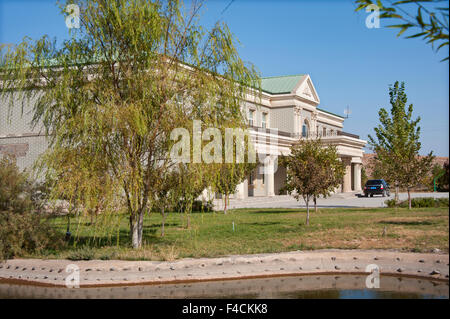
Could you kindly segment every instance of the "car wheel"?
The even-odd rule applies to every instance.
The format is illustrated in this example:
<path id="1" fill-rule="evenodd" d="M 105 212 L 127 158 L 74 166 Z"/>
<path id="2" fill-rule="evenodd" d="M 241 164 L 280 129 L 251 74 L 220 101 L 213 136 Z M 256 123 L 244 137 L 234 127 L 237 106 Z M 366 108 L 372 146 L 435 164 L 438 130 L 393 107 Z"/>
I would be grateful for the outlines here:
<path id="1" fill-rule="evenodd" d="M 367 192 L 366 194 L 364 194 L 365 197 L 369 197 L 368 196 Z"/>
<path id="2" fill-rule="evenodd" d="M 370 194 L 370 197 L 373 197 L 373 194 Z"/>

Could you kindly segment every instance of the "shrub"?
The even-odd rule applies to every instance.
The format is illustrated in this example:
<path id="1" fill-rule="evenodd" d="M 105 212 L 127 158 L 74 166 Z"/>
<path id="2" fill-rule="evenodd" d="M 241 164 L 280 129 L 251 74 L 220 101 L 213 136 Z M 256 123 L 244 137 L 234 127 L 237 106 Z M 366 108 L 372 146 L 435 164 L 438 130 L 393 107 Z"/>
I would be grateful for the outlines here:
<path id="1" fill-rule="evenodd" d="M 94 259 L 95 255 L 95 253 L 93 249 L 88 247 L 82 247 L 84 248 L 80 248 L 70 253 L 70 254 L 67 258 L 67 259 L 75 261 L 84 260 L 90 260 Z"/>
<path id="2" fill-rule="evenodd" d="M 19 213 L 8 211 L 0 211 L 0 259 L 5 260 L 17 256 L 34 253 L 38 253 L 48 249 L 56 249 L 62 245 L 62 238 L 50 225 L 46 219 L 43 220 L 39 214 L 28 212 Z"/>
<path id="3" fill-rule="evenodd" d="M 419 198 L 413 198 L 411 201 L 411 206 L 414 208 L 439 207 L 449 207 L 449 199 L 447 198 L 439 198 L 425 197 L 421 197 Z M 396 206 L 394 198 L 389 200 L 384 201 L 388 207 L 393 207 L 397 206 L 403 208 L 408 207 L 408 200 L 406 200 L 399 202 Z"/>
<path id="4" fill-rule="evenodd" d="M 50 225 L 47 219 L 43 219 L 41 215 L 37 212 L 39 208 L 38 204 L 39 196 L 34 196 L 38 189 L 25 173 L 19 171 L 14 158 L 10 156 L 5 156 L 0 161 L 0 258 L 3 260 L 17 256 L 39 252 L 44 250 L 57 248 L 62 242 L 59 238 L 56 232 Z"/>
<path id="5" fill-rule="evenodd" d="M 212 212 L 214 206 L 212 201 L 207 201 L 195 200 L 192 204 L 192 212 Z M 180 212 L 184 212 L 186 208 L 185 207 L 186 205 L 184 201 L 179 201 L 178 205 L 176 205 L 175 210 L 176 211 Z"/>

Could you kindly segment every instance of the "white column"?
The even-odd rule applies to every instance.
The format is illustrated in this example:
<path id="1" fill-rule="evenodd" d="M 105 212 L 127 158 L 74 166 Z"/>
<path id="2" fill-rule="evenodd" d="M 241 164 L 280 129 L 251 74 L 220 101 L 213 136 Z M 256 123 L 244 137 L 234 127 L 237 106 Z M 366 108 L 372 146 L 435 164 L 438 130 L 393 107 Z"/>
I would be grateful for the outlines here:
<path id="1" fill-rule="evenodd" d="M 345 174 L 343 179 L 342 192 L 350 192 L 352 191 L 351 184 L 351 160 L 346 158 L 343 158 L 342 161 L 344 165 L 345 169 Z"/>
<path id="2" fill-rule="evenodd" d="M 265 169 L 264 171 L 266 183 L 266 195 L 269 196 L 275 196 L 274 189 L 274 157 L 272 156 L 268 156 L 265 161 Z"/>
<path id="3" fill-rule="evenodd" d="M 236 194 L 236 198 L 239 199 L 243 199 L 247 198 L 247 180 L 244 180 L 242 183 L 238 184 Z"/>
<path id="4" fill-rule="evenodd" d="M 214 193 L 211 189 L 211 187 L 209 187 L 203 190 L 201 196 L 200 194 L 200 199 L 203 200 L 207 201 L 215 199 L 214 198 Z"/>
<path id="5" fill-rule="evenodd" d="M 353 173 L 354 179 L 354 190 L 356 191 L 360 191 L 362 190 L 361 185 L 361 164 L 359 163 L 354 163 L 354 175 Z"/>

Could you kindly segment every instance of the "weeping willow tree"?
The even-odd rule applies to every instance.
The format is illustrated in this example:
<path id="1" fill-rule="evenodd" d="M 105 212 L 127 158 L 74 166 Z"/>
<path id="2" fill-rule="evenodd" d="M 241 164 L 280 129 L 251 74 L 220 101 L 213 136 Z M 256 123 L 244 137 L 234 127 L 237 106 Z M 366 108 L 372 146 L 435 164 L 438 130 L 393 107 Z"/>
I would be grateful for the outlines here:
<path id="1" fill-rule="evenodd" d="M 83 210 L 93 210 L 113 196 L 117 196 L 115 211 L 126 210 L 128 214 L 132 246 L 136 248 L 142 247 L 143 217 L 153 204 L 155 189 L 154 176 L 159 176 L 177 164 L 167 155 L 174 141 L 170 139 L 170 132 L 177 127 L 191 127 L 193 119 L 201 119 L 204 126 L 243 125 L 244 117 L 240 107 L 242 100 L 247 97 L 249 87 L 258 87 L 257 75 L 252 65 L 242 62 L 235 47 L 235 40 L 227 26 L 219 23 L 208 29 L 202 27 L 198 18 L 204 3 L 194 0 L 188 8 L 179 0 L 160 1 L 140 0 L 67 1 L 80 7 L 80 29 L 72 29 L 70 38 L 58 45 L 45 36 L 35 41 L 28 39 L 12 47 L 1 47 L 0 97 L 9 99 L 11 108 L 16 100 L 33 104 L 33 125 L 42 124 L 49 137 L 50 146 L 42 158 L 45 174 L 54 178 L 53 188 L 55 197 L 77 198 Z"/>

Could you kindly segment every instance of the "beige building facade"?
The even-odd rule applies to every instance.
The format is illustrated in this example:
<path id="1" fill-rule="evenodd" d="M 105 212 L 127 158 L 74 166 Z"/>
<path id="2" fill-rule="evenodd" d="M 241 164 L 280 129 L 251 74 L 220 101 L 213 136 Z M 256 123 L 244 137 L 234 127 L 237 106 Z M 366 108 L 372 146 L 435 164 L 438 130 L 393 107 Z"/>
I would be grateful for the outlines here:
<path id="1" fill-rule="evenodd" d="M 322 142 L 326 145 L 336 145 L 339 156 L 345 166 L 345 175 L 340 188 L 335 192 L 344 192 L 361 191 L 361 172 L 363 152 L 366 141 L 361 139 L 356 135 L 344 132 L 343 127 L 345 118 L 319 108 L 320 99 L 309 75 L 300 75 L 262 78 L 262 96 L 255 102 L 255 98 L 250 95 L 244 105 L 244 110 L 248 115 L 250 135 L 255 144 L 257 153 L 265 168 L 258 167 L 244 182 L 240 184 L 234 197 L 242 199 L 254 196 L 279 196 L 286 179 L 286 170 L 277 164 L 278 155 L 288 155 L 293 144 L 300 139 L 320 137 Z"/>

